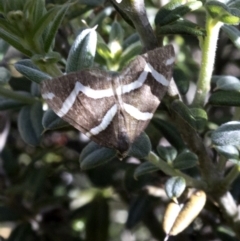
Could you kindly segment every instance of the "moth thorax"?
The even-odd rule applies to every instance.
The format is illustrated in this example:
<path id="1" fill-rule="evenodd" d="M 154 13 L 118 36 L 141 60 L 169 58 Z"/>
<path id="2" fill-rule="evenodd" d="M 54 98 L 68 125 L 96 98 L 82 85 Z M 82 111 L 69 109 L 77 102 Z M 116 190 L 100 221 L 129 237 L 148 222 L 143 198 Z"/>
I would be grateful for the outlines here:
<path id="1" fill-rule="evenodd" d="M 124 157 L 125 157 L 131 145 L 130 140 L 126 132 L 121 132 L 119 133 L 118 144 L 118 156 L 123 158 Z"/>

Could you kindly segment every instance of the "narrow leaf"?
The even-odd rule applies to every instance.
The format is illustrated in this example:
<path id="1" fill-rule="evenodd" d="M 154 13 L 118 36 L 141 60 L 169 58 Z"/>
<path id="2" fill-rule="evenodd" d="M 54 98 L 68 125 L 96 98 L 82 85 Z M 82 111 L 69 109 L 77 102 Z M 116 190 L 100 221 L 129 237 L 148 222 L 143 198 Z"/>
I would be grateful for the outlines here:
<path id="1" fill-rule="evenodd" d="M 47 52 L 49 51 L 53 41 L 54 41 L 54 39 L 61 23 L 69 7 L 69 4 L 66 4 L 62 6 L 55 17 L 52 21 L 50 26 L 47 30 L 47 32 L 44 36 L 44 48 L 45 52 Z"/>
<path id="2" fill-rule="evenodd" d="M 38 83 L 38 84 L 42 82 L 42 81 L 47 79 L 51 79 L 51 76 L 43 72 L 34 65 L 32 61 L 28 59 L 18 61 L 15 65 L 15 67 L 19 72 L 32 81 Z"/>

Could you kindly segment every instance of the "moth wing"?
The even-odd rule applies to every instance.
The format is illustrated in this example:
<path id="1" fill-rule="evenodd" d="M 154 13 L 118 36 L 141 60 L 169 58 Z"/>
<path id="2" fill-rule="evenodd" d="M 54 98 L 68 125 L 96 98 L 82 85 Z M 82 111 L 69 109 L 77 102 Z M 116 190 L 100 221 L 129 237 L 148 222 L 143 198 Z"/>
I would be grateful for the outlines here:
<path id="1" fill-rule="evenodd" d="M 165 46 L 167 47 L 160 48 L 150 51 L 143 55 L 139 56 L 134 60 L 122 71 L 121 75 L 122 89 L 121 87 L 122 95 L 122 99 L 124 108 L 126 128 L 130 138 L 130 141 L 133 142 L 147 126 L 167 90 L 170 81 L 172 77 L 172 70 L 174 59 L 174 51 L 172 46 Z"/>
<path id="2" fill-rule="evenodd" d="M 107 136 L 101 135 L 103 126 L 111 128 L 110 124 L 113 119 L 116 118 L 117 112 L 116 98 L 115 98 L 111 83 L 112 75 L 100 70 L 92 69 L 94 70 L 85 70 L 69 74 L 49 80 L 44 81 L 41 85 L 41 92 L 43 97 L 46 101 L 51 109 L 60 117 L 66 121 L 71 125 L 88 136 L 98 144 L 113 148 L 117 145 L 117 135 L 114 134 L 113 130 L 107 132 Z"/>

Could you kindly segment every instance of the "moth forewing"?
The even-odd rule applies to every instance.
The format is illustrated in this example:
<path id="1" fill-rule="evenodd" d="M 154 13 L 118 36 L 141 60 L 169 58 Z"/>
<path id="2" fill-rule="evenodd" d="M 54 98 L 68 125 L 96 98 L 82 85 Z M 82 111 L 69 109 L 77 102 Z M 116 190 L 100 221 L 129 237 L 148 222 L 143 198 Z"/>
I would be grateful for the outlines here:
<path id="1" fill-rule="evenodd" d="M 167 89 L 170 80 L 172 76 L 172 71 L 174 52 L 172 46 L 167 46 L 150 51 L 143 55 L 139 56 L 127 65 L 123 71 L 117 75 L 107 72 L 94 69 L 84 70 L 48 80 L 44 81 L 41 85 L 41 91 L 43 97 L 56 114 L 85 134 L 91 139 L 100 145 L 118 150 L 121 154 L 125 155 L 130 146 L 146 127 L 153 115 Z"/>

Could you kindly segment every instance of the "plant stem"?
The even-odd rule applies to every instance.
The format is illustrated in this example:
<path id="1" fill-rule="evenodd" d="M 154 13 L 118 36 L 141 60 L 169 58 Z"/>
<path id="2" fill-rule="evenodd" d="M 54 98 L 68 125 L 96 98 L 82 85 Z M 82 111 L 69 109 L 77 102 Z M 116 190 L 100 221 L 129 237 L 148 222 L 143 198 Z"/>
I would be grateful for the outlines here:
<path id="1" fill-rule="evenodd" d="M 206 190 L 206 185 L 203 181 L 199 181 L 185 174 L 179 170 L 175 169 L 168 164 L 164 161 L 159 158 L 155 153 L 151 152 L 147 158 L 148 161 L 155 165 L 162 171 L 168 175 L 173 176 L 180 176 L 184 178 L 187 184 L 187 186 L 189 186 Z"/>
<path id="2" fill-rule="evenodd" d="M 151 50 L 158 47 L 159 45 L 158 41 L 149 22 L 146 12 L 145 3 L 144 5 L 144 0 L 122 0 L 119 4 L 113 3 L 124 12 L 132 22 L 138 33 L 145 51 Z"/>
<path id="3" fill-rule="evenodd" d="M 207 14 L 206 23 L 206 32 L 207 36 L 205 38 L 202 45 L 202 59 L 201 66 L 198 83 L 197 84 L 197 88 L 195 96 L 193 103 L 194 106 L 198 106 L 200 107 L 204 106 L 206 99 L 207 96 L 210 89 L 210 83 L 212 75 L 215 59 L 217 42 L 220 28 L 224 24 L 213 19 L 209 16 Z"/>
<path id="4" fill-rule="evenodd" d="M 32 104 L 36 101 L 38 100 L 33 97 L 29 96 L 28 96 L 21 93 L 17 93 L 16 91 L 9 90 L 5 88 L 0 88 L 0 96 L 3 96 L 10 99 L 16 100 L 20 102 L 28 104 Z"/>

